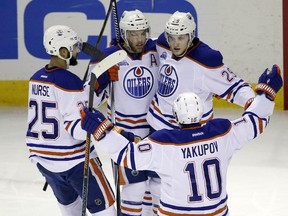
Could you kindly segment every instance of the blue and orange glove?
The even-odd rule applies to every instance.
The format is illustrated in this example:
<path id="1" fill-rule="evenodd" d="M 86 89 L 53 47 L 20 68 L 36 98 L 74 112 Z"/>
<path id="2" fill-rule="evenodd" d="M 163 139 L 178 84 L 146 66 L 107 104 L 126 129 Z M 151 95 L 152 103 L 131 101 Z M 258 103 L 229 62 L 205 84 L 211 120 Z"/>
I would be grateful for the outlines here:
<path id="1" fill-rule="evenodd" d="M 277 93 L 281 88 L 283 85 L 283 81 L 281 75 L 279 66 L 275 64 L 272 68 L 271 70 L 267 68 L 261 75 L 259 78 L 258 83 L 256 86 L 255 90 L 258 95 L 265 93 L 265 95 L 269 100 L 274 101 L 275 98 Z"/>
<path id="2" fill-rule="evenodd" d="M 113 128 L 114 127 L 112 122 L 111 122 L 100 112 L 94 109 L 92 113 L 87 107 L 86 107 L 81 110 L 81 125 L 82 129 L 88 132 L 94 136 L 95 140 L 99 141 L 100 140 L 104 137 L 105 137 L 105 132 L 107 131 L 111 131 Z"/>
<path id="3" fill-rule="evenodd" d="M 97 80 L 95 84 L 95 91 L 98 96 L 108 85 L 111 81 L 117 81 L 119 80 L 118 76 L 118 72 L 120 68 L 119 67 L 118 65 L 114 65 L 101 75 L 97 78 Z"/>

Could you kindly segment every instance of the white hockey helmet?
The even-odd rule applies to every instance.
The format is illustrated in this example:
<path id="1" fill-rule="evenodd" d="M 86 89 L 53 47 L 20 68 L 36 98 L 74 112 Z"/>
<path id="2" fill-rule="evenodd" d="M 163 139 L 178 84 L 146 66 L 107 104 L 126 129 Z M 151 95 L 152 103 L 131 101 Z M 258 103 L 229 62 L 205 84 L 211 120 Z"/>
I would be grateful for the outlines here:
<path id="1" fill-rule="evenodd" d="M 72 53 L 74 49 L 74 45 L 78 46 L 78 51 L 80 51 L 82 42 L 80 37 L 78 37 L 76 32 L 71 28 L 67 26 L 63 25 L 55 25 L 50 27 L 45 31 L 43 39 L 43 43 L 47 53 L 50 55 L 57 56 L 64 60 L 68 60 L 61 56 L 59 52 L 60 48 L 65 47 L 70 52 L 70 56 L 68 58 L 69 60 L 72 56 Z"/>
<path id="2" fill-rule="evenodd" d="M 136 9 L 137 10 L 129 11 L 124 11 L 121 17 L 119 25 L 121 34 L 121 36 L 126 43 L 128 43 L 127 38 L 127 31 L 143 30 L 147 30 L 147 40 L 150 36 L 150 27 L 149 23 L 147 19 L 142 12 Z"/>
<path id="3" fill-rule="evenodd" d="M 188 34 L 189 36 L 189 41 L 188 46 L 190 46 L 195 36 L 195 34 L 196 24 L 195 24 L 193 16 L 188 12 L 182 12 L 176 11 L 170 18 L 166 23 L 165 30 L 165 36 L 168 43 L 169 45 L 168 36 L 169 34 L 174 35 L 181 35 Z"/>
<path id="4" fill-rule="evenodd" d="M 178 124 L 188 124 L 199 123 L 202 117 L 204 108 L 203 109 L 203 104 L 199 96 L 194 93 L 190 92 L 186 92 L 179 95 L 174 102 L 173 109 L 173 113 L 175 117 Z"/>

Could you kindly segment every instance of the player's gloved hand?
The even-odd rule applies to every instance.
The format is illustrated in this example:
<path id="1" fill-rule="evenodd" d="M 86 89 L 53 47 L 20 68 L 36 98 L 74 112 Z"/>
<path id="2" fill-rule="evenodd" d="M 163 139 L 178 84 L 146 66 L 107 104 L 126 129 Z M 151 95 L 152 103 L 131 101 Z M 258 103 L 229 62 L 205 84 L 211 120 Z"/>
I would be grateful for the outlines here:
<path id="1" fill-rule="evenodd" d="M 141 142 L 141 137 L 135 135 L 134 133 L 126 131 L 117 127 L 114 127 L 118 133 L 122 135 L 124 137 L 131 142 L 138 143 L 140 140 Z"/>
<path id="2" fill-rule="evenodd" d="M 95 84 L 95 91 L 98 96 L 108 85 L 110 81 L 118 81 L 118 75 L 119 67 L 118 65 L 114 65 L 101 75 L 98 78 Z"/>
<path id="3" fill-rule="evenodd" d="M 105 137 L 105 133 L 107 130 L 109 131 L 113 129 L 113 123 L 108 120 L 102 113 L 96 110 L 92 110 L 94 111 L 92 112 L 86 107 L 81 110 L 81 125 L 82 129 L 88 132 L 94 136 L 95 140 L 99 141 L 101 139 L 104 137 Z"/>
<path id="4" fill-rule="evenodd" d="M 258 95 L 265 93 L 266 96 L 269 100 L 274 101 L 275 98 L 277 93 L 283 85 L 283 81 L 281 75 L 279 66 L 275 64 L 273 66 L 271 70 L 267 68 L 262 74 L 259 78 L 258 83 L 256 86 L 255 90 Z"/>

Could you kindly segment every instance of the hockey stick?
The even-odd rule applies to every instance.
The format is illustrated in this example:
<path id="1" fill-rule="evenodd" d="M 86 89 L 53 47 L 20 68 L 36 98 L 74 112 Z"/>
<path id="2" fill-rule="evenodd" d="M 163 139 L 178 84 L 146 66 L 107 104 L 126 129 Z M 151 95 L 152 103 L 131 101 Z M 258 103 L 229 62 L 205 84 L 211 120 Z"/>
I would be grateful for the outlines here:
<path id="1" fill-rule="evenodd" d="M 93 107 L 94 94 L 96 79 L 107 70 L 114 65 L 122 61 L 127 58 L 127 53 L 123 50 L 119 50 L 106 57 L 99 62 L 93 69 L 91 73 L 90 82 L 89 96 L 88 105 L 89 110 L 92 111 Z M 90 152 L 91 134 L 87 132 L 86 139 L 85 153 L 84 168 L 83 181 L 82 202 L 83 200 L 82 207 L 82 216 L 86 216 L 87 200 L 88 198 L 89 168 Z M 105 56 L 102 52 L 101 54 L 100 52 L 101 56 Z"/>
<path id="2" fill-rule="evenodd" d="M 121 203 L 120 188 L 119 169 L 118 165 L 114 163 L 115 162 L 111 160 L 112 167 L 114 180 L 116 193 L 116 204 L 117 216 L 120 216 L 121 214 Z M 120 35 L 118 19 L 117 6 L 116 0 L 111 0 L 111 4 L 113 9 L 113 15 L 115 31 L 116 39 L 117 43 L 119 43 L 120 39 Z M 115 105 L 114 86 L 113 81 L 110 85 L 111 109 L 111 119 L 114 124 L 115 122 Z"/>
<path id="3" fill-rule="evenodd" d="M 107 56 L 104 53 L 94 46 L 88 43 L 84 42 L 82 44 L 82 49 L 81 51 L 90 56 L 97 59 L 98 60 L 102 60 Z"/>
<path id="4" fill-rule="evenodd" d="M 44 191 L 46 191 L 48 186 L 48 184 L 46 180 L 42 189 Z"/>
<path id="5" fill-rule="evenodd" d="M 108 9 L 105 19 L 103 24 L 99 35 L 95 46 L 97 49 L 99 45 L 103 34 L 107 23 L 109 17 L 112 9 L 112 2 L 111 2 Z M 83 81 L 83 84 L 86 80 L 88 75 L 89 67 L 89 62 L 88 65 L 82 81 Z M 83 47 L 82 50 L 83 52 Z"/>
<path id="6" fill-rule="evenodd" d="M 118 18 L 118 13 L 116 0 L 111 0 L 112 4 L 113 12 L 114 25 L 115 29 L 115 33 L 117 42 L 121 41 L 120 40 L 120 32 Z"/>

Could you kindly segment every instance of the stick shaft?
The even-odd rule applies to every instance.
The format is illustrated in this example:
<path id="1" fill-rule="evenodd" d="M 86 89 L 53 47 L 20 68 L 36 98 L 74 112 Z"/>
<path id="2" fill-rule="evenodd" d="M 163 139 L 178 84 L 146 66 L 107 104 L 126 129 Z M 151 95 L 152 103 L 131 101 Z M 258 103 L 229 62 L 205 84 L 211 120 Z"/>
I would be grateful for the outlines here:
<path id="1" fill-rule="evenodd" d="M 82 216 L 85 216 L 86 214 L 87 203 L 88 195 L 89 177 L 89 168 L 90 152 L 91 134 L 87 132 L 86 138 L 85 153 L 84 167 L 83 176 L 83 181 L 82 200 Z M 88 104 L 89 110 L 92 111 L 93 107 L 94 92 L 94 88 L 96 80 L 96 78 L 95 74 L 91 74 L 90 83 L 89 97 Z"/>
<path id="2" fill-rule="evenodd" d="M 121 203 L 120 188 L 119 169 L 118 165 L 111 161 L 112 165 L 112 169 L 113 171 L 116 194 L 116 204 L 117 216 L 120 216 L 121 214 Z M 115 32 L 117 42 L 121 41 L 120 40 L 120 31 L 119 27 L 118 16 L 117 5 L 116 0 L 111 0 L 113 9 L 113 13 Z M 114 124 L 115 124 L 115 101 L 114 90 L 114 86 L 113 81 L 110 85 L 110 89 L 111 105 L 111 119 Z"/>

